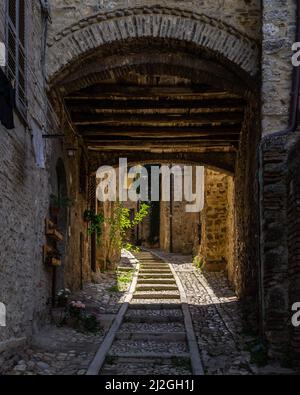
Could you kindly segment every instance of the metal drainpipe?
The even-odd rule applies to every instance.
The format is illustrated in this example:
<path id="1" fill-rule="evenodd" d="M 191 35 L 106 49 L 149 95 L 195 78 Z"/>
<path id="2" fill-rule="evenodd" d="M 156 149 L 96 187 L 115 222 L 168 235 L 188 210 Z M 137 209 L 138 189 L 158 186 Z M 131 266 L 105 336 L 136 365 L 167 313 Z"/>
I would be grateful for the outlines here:
<path id="1" fill-rule="evenodd" d="M 298 67 L 294 67 L 293 73 L 291 105 L 290 106 L 289 123 L 286 129 L 264 136 L 261 140 L 258 147 L 259 173 L 259 194 L 260 220 L 259 218 L 260 226 L 260 287 L 261 309 L 261 327 L 262 335 L 264 338 L 265 312 L 264 287 L 264 268 L 263 239 L 263 163 L 263 145 L 273 139 L 273 138 L 287 136 L 292 133 L 297 129 L 298 123 L 299 96 L 300 88 L 300 66 Z M 296 42 L 300 42 L 300 0 L 297 0 L 296 21 Z"/>

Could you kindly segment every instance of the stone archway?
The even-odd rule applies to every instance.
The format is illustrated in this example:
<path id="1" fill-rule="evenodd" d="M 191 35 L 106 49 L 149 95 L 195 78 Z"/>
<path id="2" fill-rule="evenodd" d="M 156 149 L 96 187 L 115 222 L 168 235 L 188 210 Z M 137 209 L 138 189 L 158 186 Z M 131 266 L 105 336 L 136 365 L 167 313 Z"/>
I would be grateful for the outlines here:
<path id="1" fill-rule="evenodd" d="M 141 7 L 121 9 L 105 13 L 101 12 L 85 19 L 65 29 L 56 35 L 49 44 L 49 58 L 48 75 L 49 81 L 75 62 L 92 53 L 97 49 L 105 45 L 111 45 L 116 41 L 122 42 L 133 39 L 154 38 L 171 39 L 186 43 L 193 43 L 220 59 L 227 59 L 238 68 L 253 76 L 257 73 L 258 48 L 256 43 L 229 25 L 201 14 L 167 7 L 157 6 L 153 7 Z"/>
<path id="2" fill-rule="evenodd" d="M 256 159 L 256 146 L 260 136 L 260 127 L 258 123 L 258 92 L 256 78 L 258 71 L 258 46 L 256 42 L 232 27 L 220 21 L 198 13 L 171 8 L 155 6 L 123 9 L 97 14 L 82 20 L 55 35 L 50 43 L 48 52 L 49 60 L 48 68 L 49 92 L 54 101 L 59 99 L 62 111 L 68 111 L 74 126 L 88 151 L 89 163 L 89 173 L 93 174 L 100 165 L 117 165 L 119 157 L 127 157 L 129 162 L 159 163 L 186 162 L 205 165 L 235 176 L 236 188 L 235 192 L 237 225 L 239 229 L 238 247 L 235 252 L 239 262 L 238 277 L 236 281 L 238 295 L 256 298 L 257 268 L 256 227 L 254 212 L 257 208 L 255 189 Z M 176 128 L 178 114 L 184 118 L 181 123 L 189 126 L 188 134 L 184 126 Z M 148 90 L 149 80 L 163 82 Z M 156 142 L 155 127 L 162 127 Z M 255 320 L 256 299 L 251 308 Z M 172 112 L 174 102 L 176 110 L 170 117 L 167 112 Z M 194 121 L 190 120 L 191 113 L 195 114 Z M 149 95 L 143 104 L 143 95 Z M 224 114 L 230 114 L 224 122 Z M 174 89 L 181 92 L 174 95 Z M 181 101 L 186 101 L 181 109 Z"/>

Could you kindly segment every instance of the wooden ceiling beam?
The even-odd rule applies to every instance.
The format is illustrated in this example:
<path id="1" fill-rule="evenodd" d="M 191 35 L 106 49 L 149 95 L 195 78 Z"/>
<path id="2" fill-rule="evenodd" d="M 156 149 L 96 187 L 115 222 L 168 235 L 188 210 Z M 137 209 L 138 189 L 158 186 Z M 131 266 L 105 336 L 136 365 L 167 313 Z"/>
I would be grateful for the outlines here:
<path id="1" fill-rule="evenodd" d="M 244 114 L 236 112 L 230 113 L 215 113 L 201 114 L 181 115 L 167 114 L 163 115 L 159 114 L 117 114 L 113 115 L 93 114 L 88 115 L 80 113 L 72 114 L 72 120 L 76 125 L 109 124 L 114 124 L 119 123 L 124 125 L 133 123 L 137 123 L 142 126 L 148 123 L 162 123 L 164 124 L 169 122 L 182 123 L 195 123 L 200 125 L 210 123 L 238 123 L 242 122 Z"/>
<path id="2" fill-rule="evenodd" d="M 103 84 L 92 87 L 90 87 L 77 93 L 73 93 L 68 97 L 84 100 L 91 98 L 95 98 L 122 97 L 128 98 L 137 97 L 143 97 L 156 96 L 161 97 L 184 96 L 198 96 L 202 98 L 216 97 L 221 98 L 228 97 L 235 98 L 239 96 L 226 90 L 218 90 L 206 87 L 194 85 L 191 86 L 187 85 L 177 85 L 172 86 L 168 85 L 140 85 L 108 84 Z"/>
<path id="3" fill-rule="evenodd" d="M 101 143 L 103 142 L 86 141 L 86 144 L 89 150 L 93 150 L 108 151 L 134 151 L 141 152 L 139 151 L 160 150 L 167 151 L 169 150 L 181 152 L 187 152 L 191 151 L 191 146 L 187 143 L 185 144 L 181 142 L 179 143 L 165 143 L 162 145 L 158 143 L 156 144 L 144 142 L 143 144 L 129 144 L 125 142 L 120 142 L 118 145 L 116 142 L 110 143 L 112 142 Z M 199 149 L 217 149 L 222 150 L 226 148 L 235 150 L 238 148 L 239 142 L 237 141 L 215 141 L 207 140 L 205 141 L 201 141 L 201 143 L 195 143 L 193 148 L 196 152 Z"/>
<path id="4" fill-rule="evenodd" d="M 69 106 L 70 114 L 73 116 L 78 113 L 87 115 L 96 114 L 105 116 L 126 115 L 133 115 L 131 114 L 140 115 L 138 114 L 145 115 L 174 115 L 172 116 L 181 115 L 188 115 L 190 116 L 194 114 L 198 115 L 199 114 L 224 113 L 244 113 L 244 106 L 211 108 L 210 107 L 202 108 L 190 108 L 186 107 L 176 108 L 146 108 L 148 109 L 117 108 L 111 109 L 113 108 L 104 109 L 106 108 L 99 108 L 89 107 L 82 105 L 76 106 Z"/>
<path id="5" fill-rule="evenodd" d="M 133 145 L 152 144 L 158 145 L 163 144 L 163 145 L 184 144 L 191 144 L 207 142 L 207 141 L 212 142 L 235 142 L 239 141 L 239 137 L 235 135 L 231 135 L 221 136 L 213 135 L 211 136 L 200 136 L 193 138 L 186 139 L 186 138 L 165 139 L 161 139 L 157 138 L 156 139 L 142 138 L 138 139 L 136 138 L 132 139 L 128 138 L 129 139 L 125 139 L 115 138 L 117 139 L 109 138 L 96 138 L 90 137 L 83 140 L 89 144 L 93 143 L 96 144 L 106 145 L 117 144 L 128 144 L 129 146 Z"/>
<path id="6" fill-rule="evenodd" d="M 196 135 L 203 132 L 206 133 L 216 133 L 220 132 L 225 133 L 235 133 L 239 134 L 241 130 L 241 124 L 237 124 L 229 127 L 226 125 L 222 126 L 218 126 L 208 125 L 204 127 L 175 127 L 171 126 L 157 127 L 144 126 L 146 127 L 136 126 L 120 127 L 120 128 L 113 126 L 103 126 L 91 125 L 87 127 L 78 127 L 78 131 L 83 135 L 81 136 L 90 135 L 110 135 L 114 133 L 123 133 L 133 136 L 137 133 L 149 133 L 157 136 L 161 133 L 162 134 L 174 133 L 178 134 L 191 133 Z"/>
<path id="7" fill-rule="evenodd" d="M 138 109 L 142 110 L 157 109 L 192 109 L 207 108 L 211 109 L 230 108 L 240 108 L 246 103 L 240 98 L 228 99 L 226 98 L 222 99 L 210 98 L 212 99 L 178 100 L 163 100 L 155 98 L 144 100 L 134 100 L 130 99 L 126 100 L 112 99 L 101 100 L 93 98 L 88 99 L 83 101 L 78 99 L 70 99 L 66 98 L 65 100 L 67 107 L 71 112 L 80 111 L 84 111 L 109 110 L 129 110 L 134 111 Z"/>

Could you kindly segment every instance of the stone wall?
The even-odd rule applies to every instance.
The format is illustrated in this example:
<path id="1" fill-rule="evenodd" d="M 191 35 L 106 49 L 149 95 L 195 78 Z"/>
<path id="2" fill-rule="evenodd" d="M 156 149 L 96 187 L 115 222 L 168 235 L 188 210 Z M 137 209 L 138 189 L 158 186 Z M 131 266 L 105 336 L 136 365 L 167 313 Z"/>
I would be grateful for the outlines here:
<path id="1" fill-rule="evenodd" d="M 265 140 L 262 144 L 260 178 L 262 191 L 261 198 L 261 257 L 260 261 L 261 269 L 261 306 L 263 321 L 263 328 L 270 351 L 270 355 L 277 358 L 281 358 L 285 361 L 293 359 L 299 364 L 299 331 L 291 326 L 291 308 L 293 303 L 299 299 L 299 276 L 298 247 L 299 229 L 297 217 L 298 205 L 299 130 L 299 129 L 298 132 L 289 135 L 275 136 Z M 288 128 L 289 120 L 290 101 L 292 90 L 292 45 L 295 41 L 296 25 L 296 1 L 290 0 L 284 2 L 279 1 L 264 1 L 263 20 L 262 86 L 262 131 L 265 136 Z"/>
<path id="2" fill-rule="evenodd" d="M 186 254 L 194 254 L 195 246 L 198 245 L 198 225 L 200 221 L 200 213 L 189 213 L 185 211 L 187 202 L 173 202 L 173 213 L 171 222 L 170 220 L 170 202 L 161 202 L 161 208 L 160 241 L 160 248 L 166 251 L 170 251 L 170 229 L 172 229 L 172 252 Z"/>
<path id="3" fill-rule="evenodd" d="M 186 205 L 191 204 L 184 199 L 181 201 L 174 201 L 174 195 L 172 203 L 161 201 L 160 206 L 160 248 L 166 251 L 170 251 L 171 248 L 173 253 L 193 254 L 199 243 L 199 232 L 200 212 L 192 213 L 186 211 Z M 183 165 L 179 164 L 173 165 L 172 166 L 178 166 L 183 170 Z M 194 182 L 195 183 L 195 167 L 193 170 Z"/>
<path id="4" fill-rule="evenodd" d="M 234 224 L 232 221 L 233 196 L 229 192 L 229 184 L 232 189 L 232 180 L 230 176 L 206 168 L 205 173 L 205 203 L 204 208 L 201 214 L 201 242 L 198 256 L 202 264 L 203 270 L 213 271 L 228 270 L 232 280 L 232 254 L 231 249 L 235 242 L 234 233 Z"/>
<path id="5" fill-rule="evenodd" d="M 235 200 L 235 189 L 234 178 L 228 175 L 227 180 L 227 205 L 226 238 L 225 259 L 227 263 L 226 269 L 229 281 L 233 289 L 236 290 L 238 289 L 237 278 L 238 262 L 236 254 L 236 242 L 237 234 L 236 223 Z"/>
<path id="6" fill-rule="evenodd" d="M 234 267 L 235 265 L 235 274 L 236 293 L 244 302 L 245 309 L 244 310 L 247 326 L 251 326 L 253 330 L 258 330 L 259 286 L 259 270 L 260 266 L 259 249 L 260 240 L 259 223 L 259 211 L 258 160 L 258 144 L 261 136 L 260 119 L 260 110 L 257 98 L 251 98 L 249 102 L 246 112 L 239 149 L 237 153 L 236 167 L 234 180 L 235 184 L 235 190 L 234 190 L 236 234 L 236 245 Z"/>
<path id="7" fill-rule="evenodd" d="M 167 7 L 199 12 L 220 20 L 236 28 L 243 33 L 252 38 L 258 39 L 260 27 L 260 1 L 256 0 L 221 0 L 216 1 L 206 0 L 193 0 L 185 1 L 163 0 L 158 2 L 157 0 L 91 0 L 83 2 L 79 0 L 53 0 L 51 3 L 53 23 L 51 29 L 51 37 L 62 31 L 69 26 L 100 11 L 111 11 L 120 8 L 146 7 L 155 6 Z"/>
<path id="8" fill-rule="evenodd" d="M 15 130 L 8 131 L 0 124 L 0 225 L 2 230 L 0 234 L 0 301 L 7 305 L 7 326 L 0 329 L 0 343 L 5 341 L 7 346 L 16 343 L 11 339 L 29 337 L 49 320 L 49 299 L 52 295 L 52 285 L 53 273 L 52 268 L 46 266 L 43 261 L 43 246 L 46 242 L 45 233 L 45 218 L 49 216 L 50 194 L 57 194 L 57 181 L 56 168 L 59 158 L 64 162 L 67 175 L 67 194 L 74 202 L 72 208 L 68 209 L 67 224 L 65 231 L 65 243 L 61 246 L 63 254 L 63 265 L 57 272 L 57 286 L 68 286 L 73 289 L 80 287 L 82 271 L 83 282 L 91 277 L 88 260 L 86 224 L 81 225 L 82 214 L 86 204 L 85 196 L 79 192 L 79 149 L 74 158 L 67 158 L 66 148 L 61 139 L 47 138 L 40 144 L 45 156 L 45 167 L 39 167 L 36 162 L 32 138 L 32 129 L 33 125 L 44 134 L 52 134 L 58 131 L 58 126 L 52 116 L 44 89 L 44 82 L 42 58 L 42 49 L 43 23 L 39 2 L 28 2 L 28 11 L 30 22 L 28 26 L 28 110 L 27 126 L 15 112 Z M 4 2 L 0 3 L 0 41 L 5 42 Z M 79 261 L 80 239 L 80 232 L 84 233 L 84 261 Z"/>
<path id="9" fill-rule="evenodd" d="M 132 6 L 119 9 L 114 8 L 96 13 L 87 12 L 82 19 L 78 19 L 77 7 L 59 3 L 59 13 L 54 6 L 52 29 L 50 33 L 51 37 L 48 41 L 47 60 L 47 75 L 51 84 L 64 83 L 64 93 L 80 89 L 107 77 L 107 69 L 111 72 L 124 66 L 124 57 L 126 57 L 126 67 L 138 63 L 145 62 L 146 53 L 139 50 L 139 59 L 135 58 L 136 44 L 140 45 L 144 48 L 154 47 L 165 42 L 169 50 L 179 52 L 191 52 L 194 56 L 199 50 L 200 56 L 204 53 L 210 58 L 227 67 L 227 70 L 221 71 L 221 80 L 239 90 L 238 85 L 248 84 L 253 87 L 253 82 L 250 77 L 257 75 L 258 71 L 259 49 L 258 42 L 260 22 L 260 9 L 256 1 L 253 9 L 249 10 L 249 3 L 241 5 L 237 0 L 228 6 L 228 24 L 224 20 L 224 7 L 220 7 L 219 0 L 213 8 L 210 2 L 202 2 L 202 8 L 196 3 L 176 2 L 167 2 L 157 5 L 152 2 L 132 2 Z M 216 81 L 217 75 L 212 73 L 211 67 L 206 68 L 194 59 L 192 69 L 205 68 L 205 79 Z M 168 65 L 186 65 L 187 59 L 183 59 L 178 55 L 176 59 L 168 58 Z M 236 8 L 238 18 L 230 21 L 229 14 L 233 16 L 232 9 L 236 3 L 240 4 Z M 65 10 L 66 17 L 55 29 L 55 22 L 59 20 Z M 66 24 L 68 12 L 73 13 L 72 24 Z M 147 61 L 148 63 L 167 62 L 156 57 Z M 95 74 L 95 66 L 87 65 L 83 67 L 83 59 L 98 66 Z M 239 84 L 233 84 L 233 79 L 240 79 Z M 247 24 L 248 17 L 254 24 Z M 85 9 L 81 6 L 80 10 L 84 13 Z M 73 69 L 70 76 L 69 68 Z M 219 12 L 214 11 L 219 6 Z M 118 59 L 113 57 L 118 54 Z M 235 74 L 231 73 L 230 68 Z"/>
<path id="10" fill-rule="evenodd" d="M 284 129 L 287 126 L 290 101 L 290 97 L 293 67 L 291 63 L 292 51 L 292 45 L 295 40 L 296 10 L 296 1 L 292 0 L 271 0 L 273 1 L 265 0 L 263 3 L 263 19 L 262 66 L 262 128 L 263 134 L 267 134 Z"/>
<path id="11" fill-rule="evenodd" d="M 300 239 L 300 223 L 299 219 L 300 205 L 300 176 L 299 172 L 300 164 L 300 158 L 298 154 L 300 147 L 300 135 L 299 132 L 295 135 L 297 141 L 293 144 L 288 156 L 287 194 L 288 195 L 287 206 L 288 239 L 289 262 L 288 263 L 289 289 L 287 310 L 291 309 L 294 303 L 300 303 L 300 257 L 299 253 Z M 290 339 L 290 342 L 288 355 L 290 359 L 292 359 L 297 366 L 300 366 L 300 327 L 295 327 L 288 323 Z"/>
<path id="12" fill-rule="evenodd" d="M 286 209 L 287 205 L 286 163 L 287 153 L 285 136 L 263 145 L 262 156 L 262 168 L 263 190 L 262 203 L 263 207 L 262 226 L 262 260 L 261 260 L 263 292 L 262 301 L 264 320 L 264 329 L 269 346 L 271 356 L 278 357 L 288 346 L 288 331 L 289 311 L 288 288 L 289 290 L 288 263 L 288 226 Z"/>
<path id="13" fill-rule="evenodd" d="M 42 260 L 42 247 L 44 243 L 44 220 L 48 208 L 50 191 L 48 170 L 37 167 L 33 150 L 31 132 L 19 119 L 15 112 L 15 129 L 10 131 L 0 125 L 0 225 L 2 230 L 0 234 L 0 300 L 7 306 L 7 328 L 0 328 L 0 342 L 6 340 L 30 335 L 33 329 L 45 316 L 50 289 L 51 279 L 49 272 L 44 268 Z M 43 101 L 45 97 L 39 96 L 40 104 L 37 103 L 36 95 L 39 88 L 43 83 L 40 68 L 36 70 L 35 75 L 29 74 L 28 93 L 28 98 L 31 109 L 28 119 L 29 126 L 35 117 L 38 122 L 45 123 L 43 116 Z M 41 36 L 41 27 L 39 9 L 32 5 L 30 9 L 30 15 L 33 22 L 30 27 L 29 40 Z M 30 63 L 33 70 L 39 62 L 40 49 L 41 41 L 36 39 L 32 42 L 36 47 L 36 51 L 30 51 Z M 0 40 L 5 42 L 4 30 L 1 28 L 5 26 L 3 8 L 4 2 L 1 2 Z M 51 155 L 52 147 L 46 145 L 46 154 Z"/>

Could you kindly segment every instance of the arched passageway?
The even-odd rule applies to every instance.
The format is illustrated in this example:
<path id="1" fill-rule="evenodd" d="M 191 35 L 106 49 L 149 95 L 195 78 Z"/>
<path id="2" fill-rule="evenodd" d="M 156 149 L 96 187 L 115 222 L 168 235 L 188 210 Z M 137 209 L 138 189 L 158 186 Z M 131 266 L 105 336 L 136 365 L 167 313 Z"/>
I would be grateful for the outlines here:
<path id="1" fill-rule="evenodd" d="M 256 171 L 256 149 L 260 136 L 257 77 L 258 51 L 256 42 L 226 24 L 199 14 L 158 7 L 149 8 L 146 12 L 139 8 L 99 14 L 82 21 L 57 35 L 49 45 L 49 63 L 48 67 L 49 93 L 59 118 L 64 120 L 70 141 L 76 137 L 88 155 L 90 180 L 101 165 L 117 166 L 119 158 L 127 158 L 128 162 L 143 163 L 188 163 L 204 165 L 233 178 L 230 199 L 230 214 L 235 228 L 231 235 L 233 242 L 230 252 L 232 261 L 231 280 L 237 294 L 244 299 L 249 310 L 245 314 L 257 328 L 258 300 L 258 228 Z M 95 247 L 92 242 L 92 268 L 94 271 Z M 202 256 L 214 255 L 207 254 L 209 242 L 206 238 L 206 246 Z M 223 189 L 223 181 L 216 181 L 216 188 Z M 95 194 L 92 194 L 92 202 L 89 206 L 94 207 Z M 202 242 L 207 232 L 205 227 L 202 231 Z M 213 191 L 217 203 L 219 191 Z M 212 215 L 221 215 L 221 209 Z M 212 219 L 208 219 L 206 224 L 211 224 Z"/>

